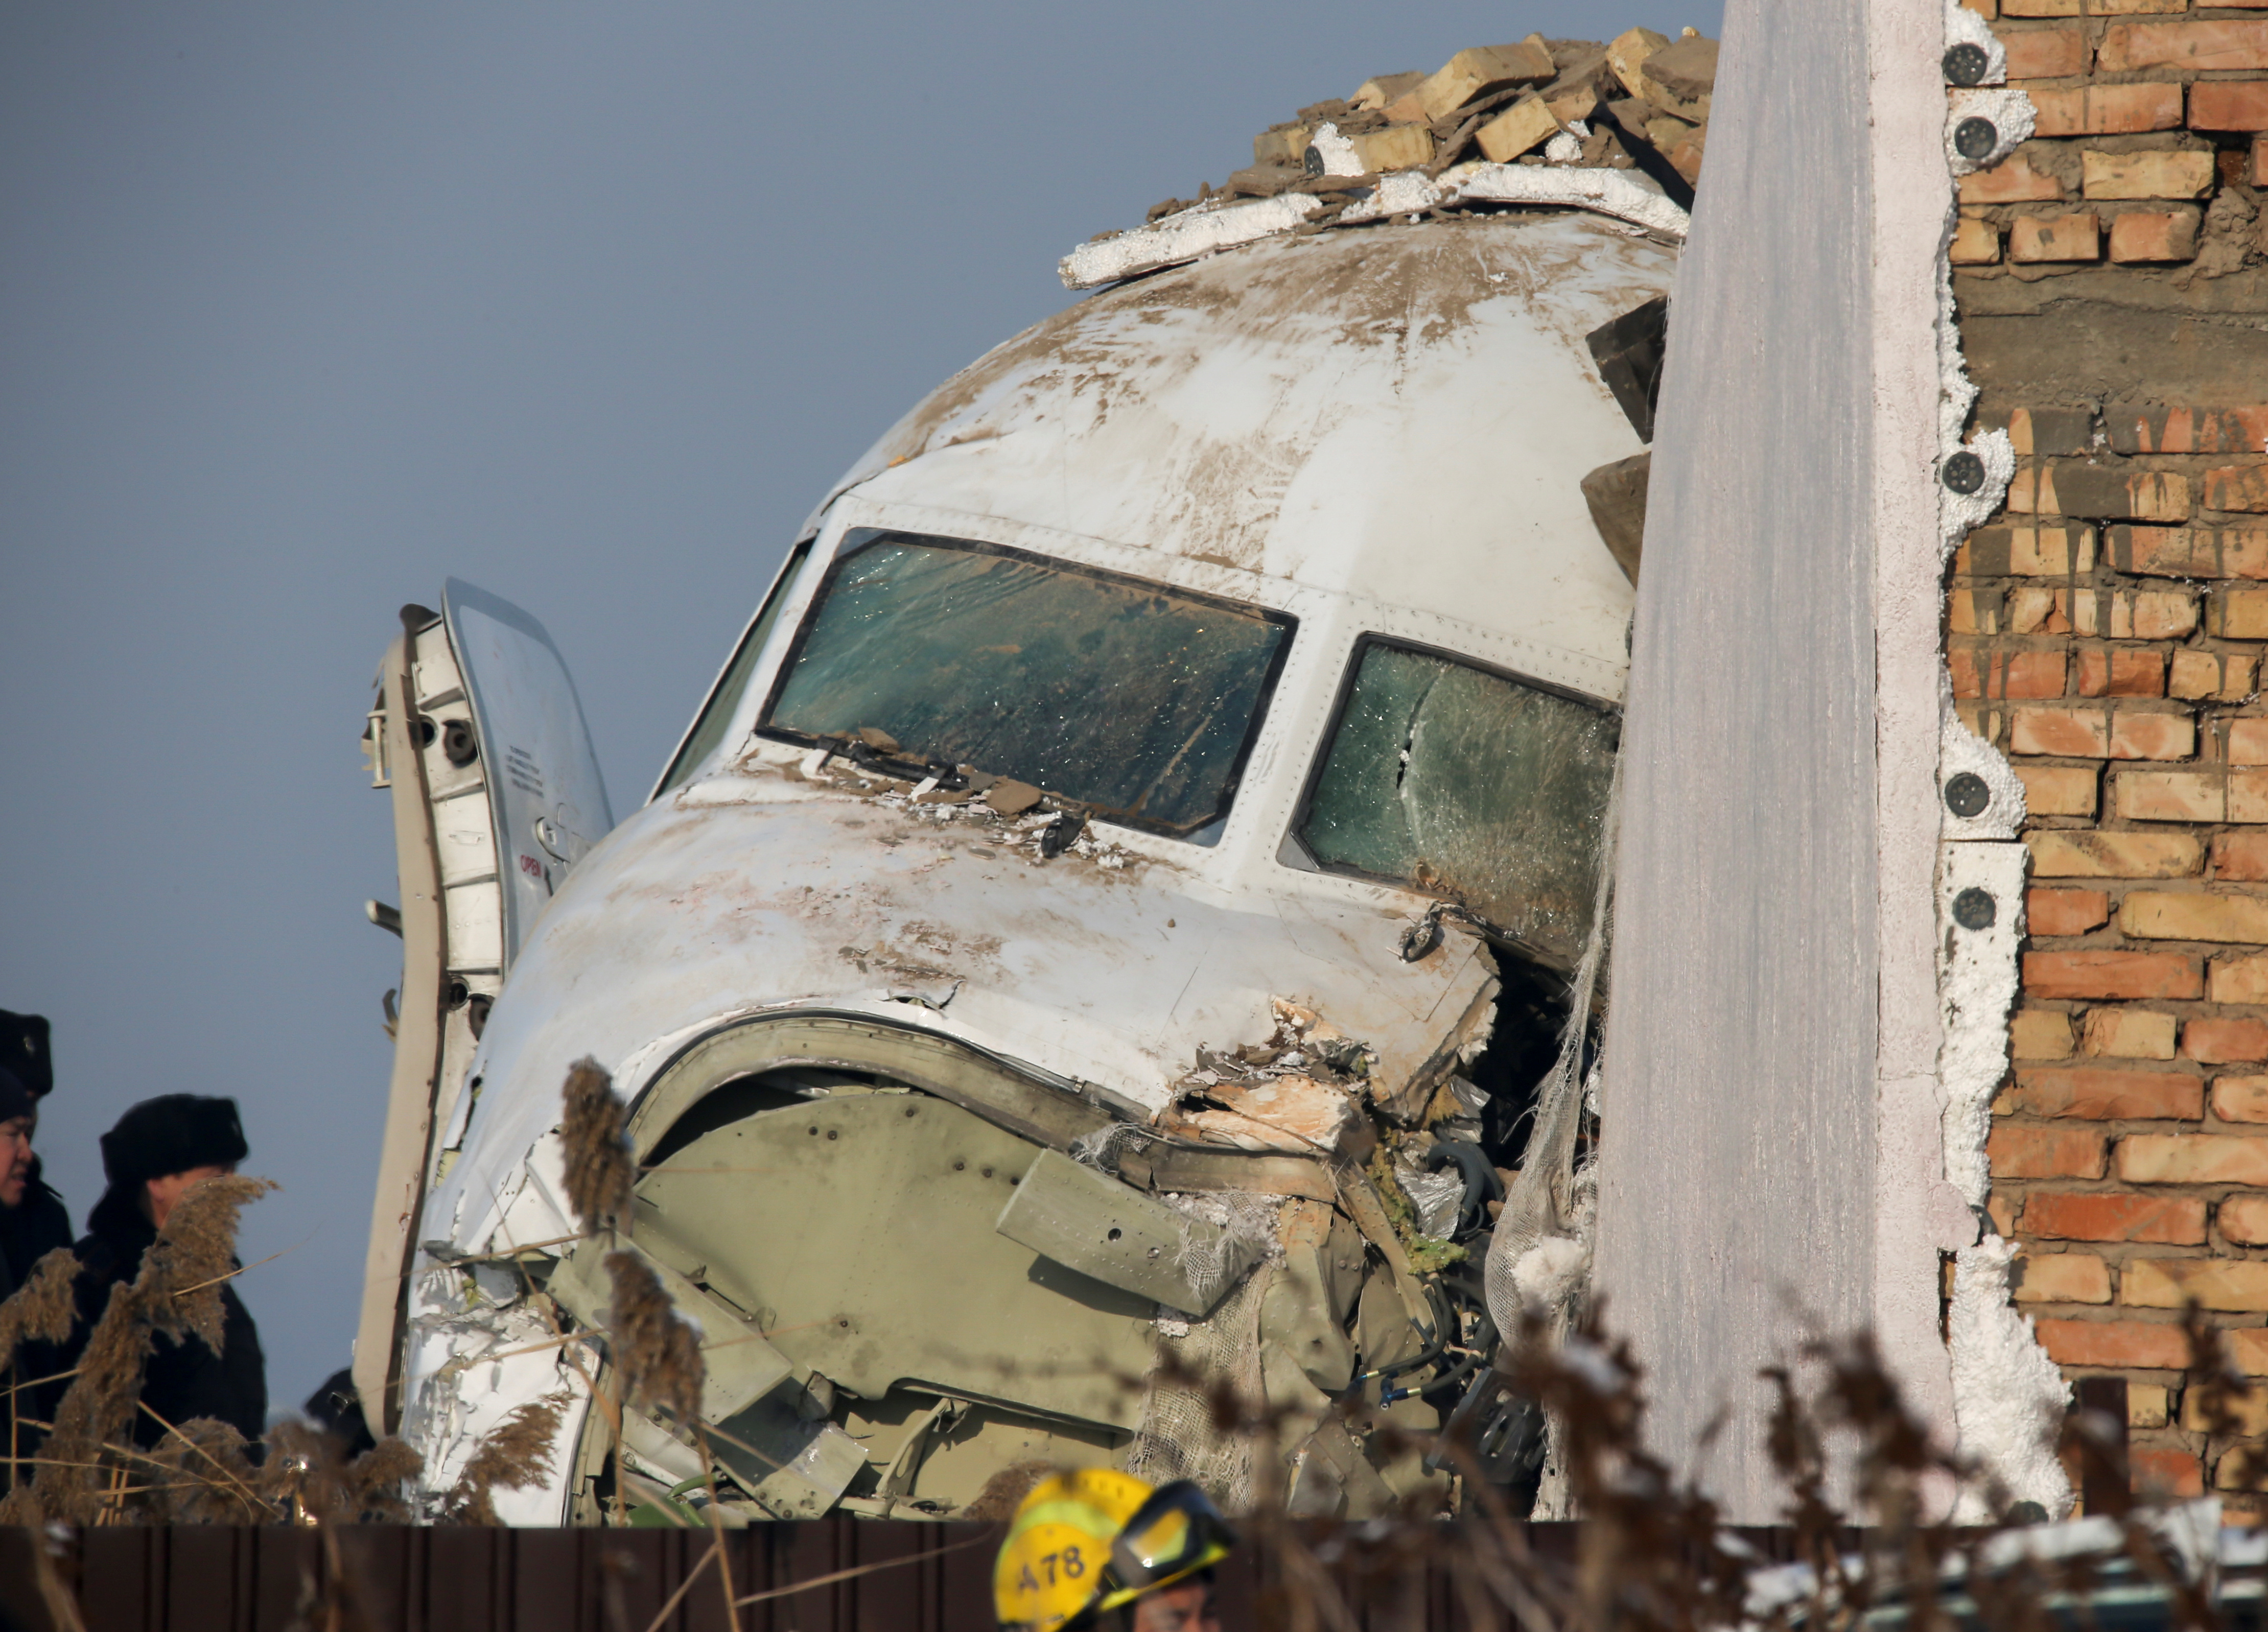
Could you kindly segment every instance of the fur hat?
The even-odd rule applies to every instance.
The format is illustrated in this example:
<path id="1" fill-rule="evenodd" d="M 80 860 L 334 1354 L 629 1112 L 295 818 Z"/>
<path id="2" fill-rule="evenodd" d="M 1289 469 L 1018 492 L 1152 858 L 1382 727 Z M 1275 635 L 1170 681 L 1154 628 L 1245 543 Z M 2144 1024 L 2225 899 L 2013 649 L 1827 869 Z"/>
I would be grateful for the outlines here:
<path id="1" fill-rule="evenodd" d="M 15 1072 L 4 1063 L 0 1063 L 0 1123 L 34 1114 L 38 1106 L 38 1098 Z"/>
<path id="2" fill-rule="evenodd" d="M 0 1068 L 14 1077 L 34 1099 L 45 1097 L 53 1088 L 53 1074 L 48 1020 L 44 1016 L 14 1013 L 0 1009 Z"/>
<path id="3" fill-rule="evenodd" d="M 131 1107 L 99 1141 L 106 1176 L 113 1188 L 134 1186 L 149 1180 L 209 1165 L 233 1165 L 248 1154 L 236 1103 L 232 1099 L 179 1093 L 151 1098 Z"/>

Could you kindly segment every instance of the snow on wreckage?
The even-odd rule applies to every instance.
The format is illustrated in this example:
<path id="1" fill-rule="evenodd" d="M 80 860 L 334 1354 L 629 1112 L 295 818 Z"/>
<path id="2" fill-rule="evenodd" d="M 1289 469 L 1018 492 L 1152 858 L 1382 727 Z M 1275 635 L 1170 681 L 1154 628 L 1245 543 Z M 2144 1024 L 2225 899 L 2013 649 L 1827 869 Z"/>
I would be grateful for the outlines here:
<path id="1" fill-rule="evenodd" d="M 1228 189 L 1072 254 L 1066 280 L 1108 285 L 954 375 L 888 432 L 819 505 L 648 802 L 614 827 L 563 662 L 533 618 L 453 580 L 438 612 L 406 607 L 368 731 L 376 783 L 392 789 L 403 904 L 371 912 L 405 941 L 393 1084 L 355 1373 L 370 1415 L 424 1451 L 428 1489 L 446 1492 L 487 1436 L 544 1404 L 560 1423 L 545 1477 L 496 1499 L 507 1521 L 744 1522 L 834 1511 L 914 1518 L 981 1511 L 1040 1465 L 1110 1463 L 1326 1515 L 1457 1499 L 1454 1478 L 1412 1442 L 1458 1415 L 1494 1481 L 1526 1493 L 1546 1474 L 1538 1419 L 1490 1364 L 1523 1302 L 1562 1319 L 1582 1289 L 1601 881 L 1666 300 L 1705 131 L 1713 44 L 1631 32 L 1609 45 L 1538 40 L 1461 53 L 1434 75 L 1388 76 L 1264 134 Z M 701 1422 L 616 1405 L 603 1255 L 628 1246 L 702 1334 Z M 568 1200 L 559 1131 L 563 1079 L 588 1057 L 625 1099 L 636 1199 L 615 1240 L 585 1239 Z M 1276 1414 L 1270 1437 L 1218 1430 L 1204 1378 Z M 714 1507 L 696 1440 L 706 1434 L 721 1466 Z"/>

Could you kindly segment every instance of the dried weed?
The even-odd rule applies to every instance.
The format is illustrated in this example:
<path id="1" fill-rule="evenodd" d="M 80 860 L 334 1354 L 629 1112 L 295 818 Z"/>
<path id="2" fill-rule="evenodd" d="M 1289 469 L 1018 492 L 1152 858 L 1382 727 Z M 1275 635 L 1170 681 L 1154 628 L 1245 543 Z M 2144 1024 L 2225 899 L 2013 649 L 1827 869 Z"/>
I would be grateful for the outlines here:
<path id="1" fill-rule="evenodd" d="M 637 1253 L 622 1251 L 609 1253 L 604 1261 L 612 1280 L 613 1298 L 609 1327 L 615 1362 L 623 1379 L 625 1395 L 634 1406 L 659 1405 L 686 1422 L 698 1422 L 704 1370 L 698 1332 L 681 1318 L 652 1268 Z"/>
<path id="2" fill-rule="evenodd" d="M 77 1312 L 72 1288 L 81 1266 L 70 1249 L 57 1247 L 40 1259 L 22 1285 L 0 1305 L 0 1371 L 5 1371 L 25 1342 L 60 1342 L 68 1336 Z"/>
<path id="3" fill-rule="evenodd" d="M 455 1484 L 443 1500 L 444 1518 L 447 1522 L 487 1525 L 500 1523 L 492 1503 L 495 1490 L 523 1489 L 540 1483 L 548 1474 L 556 1440 L 569 1397 L 563 1391 L 520 1405 L 485 1437 L 468 1459 Z"/>
<path id="4" fill-rule="evenodd" d="M 564 1107 L 561 1129 L 567 1199 L 586 1234 L 615 1230 L 630 1214 L 636 1169 L 626 1135 L 626 1108 L 613 1092 L 610 1076 L 588 1056 L 571 1067 L 563 1089 Z"/>

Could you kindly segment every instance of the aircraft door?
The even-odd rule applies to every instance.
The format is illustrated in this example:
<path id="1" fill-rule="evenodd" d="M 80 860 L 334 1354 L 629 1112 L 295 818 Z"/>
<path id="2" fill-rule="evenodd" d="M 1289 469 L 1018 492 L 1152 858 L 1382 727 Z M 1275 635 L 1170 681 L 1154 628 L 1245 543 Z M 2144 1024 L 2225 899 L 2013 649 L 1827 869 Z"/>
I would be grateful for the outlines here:
<path id="1" fill-rule="evenodd" d="M 476 730 L 502 872 L 502 957 L 506 969 L 569 870 L 613 825 L 608 800 L 577 695 L 563 660 L 540 623 L 513 605 L 453 577 L 445 586 L 444 614 Z"/>
<path id="2" fill-rule="evenodd" d="M 364 739 L 376 786 L 391 790 L 401 907 L 368 903 L 369 916 L 403 938 L 403 971 L 397 1008 L 388 994 L 388 1024 L 396 1045 L 352 1372 L 373 1433 L 385 1434 L 399 1423 L 401 1340 L 417 1215 L 447 1156 L 434 1147 L 437 1131 L 448 1126 L 491 1006 L 542 909 L 576 863 L 613 826 L 608 803 L 572 680 L 543 626 L 513 605 L 460 580 L 447 580 L 441 614 L 416 605 L 402 608 L 403 634 L 387 651 Z"/>

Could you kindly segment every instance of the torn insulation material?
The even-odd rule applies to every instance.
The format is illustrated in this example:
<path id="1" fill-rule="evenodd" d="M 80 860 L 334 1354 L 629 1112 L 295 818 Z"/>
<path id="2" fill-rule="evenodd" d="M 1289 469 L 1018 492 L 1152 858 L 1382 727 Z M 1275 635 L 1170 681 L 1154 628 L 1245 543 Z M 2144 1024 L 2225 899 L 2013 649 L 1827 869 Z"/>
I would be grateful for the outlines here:
<path id="1" fill-rule="evenodd" d="M 2036 1502 L 2051 1519 L 2066 1517 L 2074 1501 L 2070 1481 L 2056 1452 L 2058 1431 L 2070 1402 L 2070 1386 L 2038 1342 L 2032 1321 L 2012 1306 L 2012 1245 L 1990 1233 L 1981 1242 L 1955 1253 L 1954 1289 L 1948 1316 L 1955 1414 L 1962 1449 L 1977 1459 L 1985 1479 L 1961 1492 L 1953 1517 L 1955 1523 L 1985 1523 L 2016 1503 Z"/>
<path id="2" fill-rule="evenodd" d="M 1459 167 L 1434 180 L 1418 171 L 1395 172 L 1368 179 L 1333 219 L 1336 224 L 1351 225 L 1459 204 L 1483 203 L 1575 209 L 1605 216 L 1681 242 L 1690 224 L 1687 211 L 1626 171 L 1484 164 Z M 1093 288 L 1290 232 L 1325 213 L 1324 201 L 1314 194 L 1287 193 L 1263 200 L 1203 202 L 1150 224 L 1082 245 L 1059 262 L 1060 276 L 1067 289 Z"/>
<path id="3" fill-rule="evenodd" d="M 1945 138 L 1946 154 L 1956 177 L 1996 165 L 2034 132 L 2036 114 L 2031 100 L 2022 91 L 1997 87 L 1955 90 L 1949 95 Z"/>

